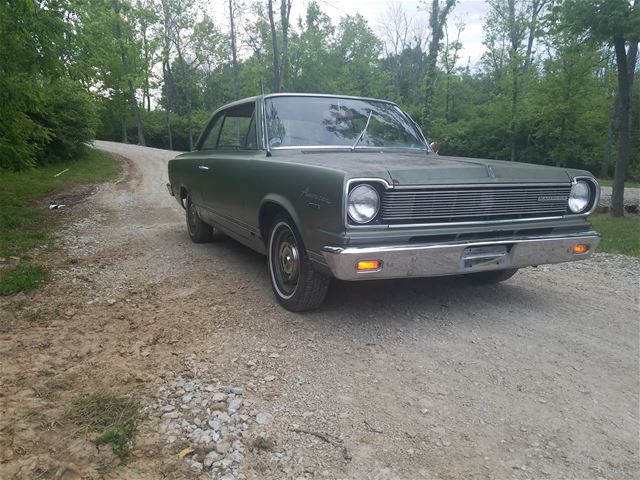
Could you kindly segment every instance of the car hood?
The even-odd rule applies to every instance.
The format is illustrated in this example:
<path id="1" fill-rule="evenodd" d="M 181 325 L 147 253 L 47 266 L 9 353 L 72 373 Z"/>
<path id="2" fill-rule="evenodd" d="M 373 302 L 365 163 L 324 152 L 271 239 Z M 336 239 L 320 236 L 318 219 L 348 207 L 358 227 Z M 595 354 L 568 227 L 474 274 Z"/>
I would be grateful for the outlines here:
<path id="1" fill-rule="evenodd" d="M 403 186 L 488 183 L 492 184 L 507 183 L 570 183 L 571 177 L 565 169 L 556 167 L 495 160 L 445 156 L 420 153 L 358 151 L 354 152 L 342 152 L 296 151 L 295 163 L 311 164 L 344 171 L 348 178 L 365 177 L 384 178 L 394 184 Z"/>

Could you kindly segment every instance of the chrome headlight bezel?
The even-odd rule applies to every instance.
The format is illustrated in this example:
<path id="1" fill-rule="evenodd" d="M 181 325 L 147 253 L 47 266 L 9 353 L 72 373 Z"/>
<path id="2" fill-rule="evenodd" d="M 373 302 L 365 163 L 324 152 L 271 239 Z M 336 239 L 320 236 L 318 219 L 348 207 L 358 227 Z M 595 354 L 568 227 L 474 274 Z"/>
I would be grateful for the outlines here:
<path id="1" fill-rule="evenodd" d="M 347 198 L 347 214 L 349 219 L 356 224 L 361 225 L 368 224 L 376 218 L 380 209 L 380 194 L 374 186 L 366 183 L 362 183 L 357 185 L 349 191 Z"/>
<path id="2" fill-rule="evenodd" d="M 598 183 L 593 177 L 582 176 L 572 178 L 571 190 L 567 202 L 567 206 L 569 214 L 574 215 L 586 216 L 592 213 L 598 205 L 600 189 Z"/>

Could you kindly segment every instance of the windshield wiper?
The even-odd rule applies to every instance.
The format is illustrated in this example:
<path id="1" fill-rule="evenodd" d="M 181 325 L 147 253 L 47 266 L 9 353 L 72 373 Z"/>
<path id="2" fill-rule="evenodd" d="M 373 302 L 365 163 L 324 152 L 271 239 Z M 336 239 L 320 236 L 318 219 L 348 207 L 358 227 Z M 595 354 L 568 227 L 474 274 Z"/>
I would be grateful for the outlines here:
<path id="1" fill-rule="evenodd" d="M 372 114 L 372 110 L 370 110 L 367 120 L 366 124 L 365 124 L 364 128 L 357 138 L 351 149 L 351 152 L 355 151 L 356 148 L 359 143 L 362 139 L 367 130 Z"/>

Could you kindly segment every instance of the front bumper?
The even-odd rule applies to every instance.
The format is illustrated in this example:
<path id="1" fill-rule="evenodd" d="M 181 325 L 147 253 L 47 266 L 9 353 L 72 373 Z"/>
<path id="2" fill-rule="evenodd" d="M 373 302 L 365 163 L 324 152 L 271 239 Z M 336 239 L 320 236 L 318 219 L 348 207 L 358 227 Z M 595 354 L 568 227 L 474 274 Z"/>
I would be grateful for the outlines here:
<path id="1" fill-rule="evenodd" d="M 452 275 L 471 273 L 482 271 L 516 268 L 580 260 L 590 257 L 599 243 L 601 235 L 593 230 L 577 234 L 531 237 L 522 237 L 491 241 L 477 241 L 429 244 L 412 244 L 371 247 L 337 247 L 327 246 L 322 249 L 322 255 L 335 278 L 348 281 L 388 278 L 420 277 Z M 381 262 L 381 267 L 377 270 L 359 271 L 355 268 L 358 262 L 376 260 Z M 577 245 L 588 245 L 588 251 L 584 253 L 574 253 L 573 248 Z"/>

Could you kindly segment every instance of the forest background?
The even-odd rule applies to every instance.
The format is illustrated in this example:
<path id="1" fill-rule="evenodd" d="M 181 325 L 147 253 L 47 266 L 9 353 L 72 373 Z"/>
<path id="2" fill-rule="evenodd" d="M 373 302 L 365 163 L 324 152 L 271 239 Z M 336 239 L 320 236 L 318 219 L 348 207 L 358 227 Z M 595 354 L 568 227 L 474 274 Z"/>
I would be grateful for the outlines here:
<path id="1" fill-rule="evenodd" d="M 22 170 L 73 158 L 93 137 L 175 150 L 190 150 L 213 110 L 235 99 L 270 92 L 318 92 L 373 97 L 395 101 L 419 122 L 430 141 L 438 141 L 441 154 L 519 161 L 587 169 L 600 178 L 615 177 L 612 215 L 622 215 L 623 181 L 640 180 L 640 88 L 637 78 L 640 7 L 637 0 L 489 0 L 483 27 L 484 54 L 476 63 L 461 60 L 463 23 L 449 21 L 457 0 L 423 0 L 417 12 L 398 2 L 389 2 L 376 25 L 369 24 L 361 14 L 343 16 L 335 23 L 318 2 L 310 1 L 303 16 L 292 18 L 293 0 L 219 0 L 213 16 L 208 2 L 197 0 L 1 0 L 0 7 L 0 170 Z"/>

